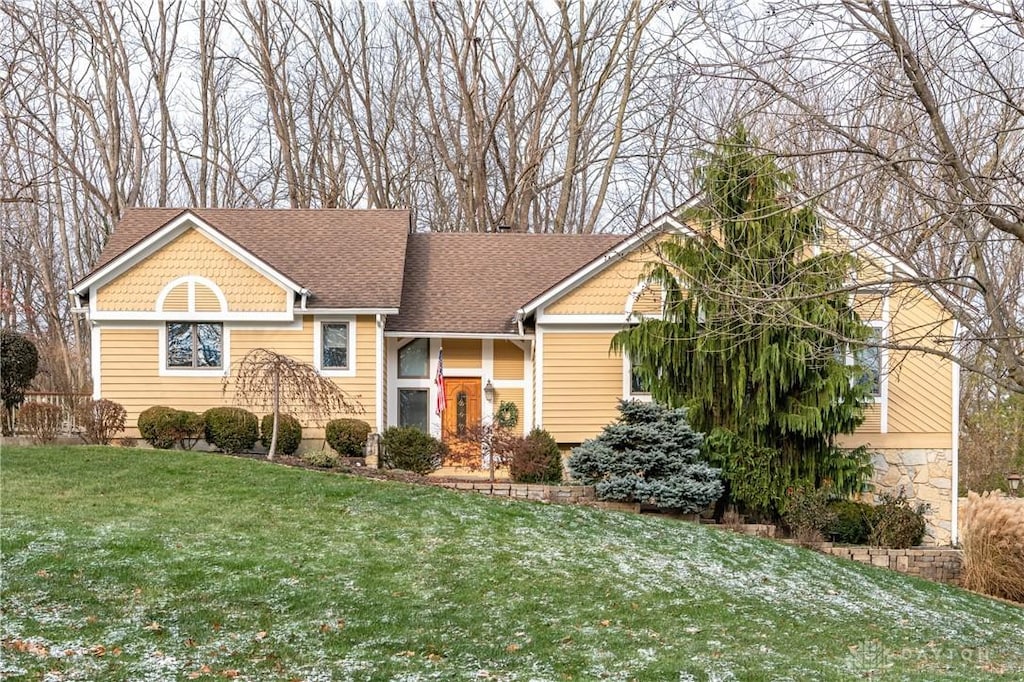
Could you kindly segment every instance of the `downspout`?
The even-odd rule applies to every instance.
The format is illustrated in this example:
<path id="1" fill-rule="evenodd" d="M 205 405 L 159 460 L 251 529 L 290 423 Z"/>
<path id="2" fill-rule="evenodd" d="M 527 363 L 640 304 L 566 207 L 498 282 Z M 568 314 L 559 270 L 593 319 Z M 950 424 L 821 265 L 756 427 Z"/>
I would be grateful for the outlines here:
<path id="1" fill-rule="evenodd" d="M 525 336 L 524 329 L 524 319 L 525 315 L 524 310 L 521 308 L 516 311 L 514 318 L 517 326 L 518 334 L 521 338 Z"/>
<path id="2" fill-rule="evenodd" d="M 300 308 L 304 312 L 307 308 L 307 301 L 308 297 L 311 293 L 310 289 L 305 288 L 301 288 L 299 292 L 301 297 Z"/>

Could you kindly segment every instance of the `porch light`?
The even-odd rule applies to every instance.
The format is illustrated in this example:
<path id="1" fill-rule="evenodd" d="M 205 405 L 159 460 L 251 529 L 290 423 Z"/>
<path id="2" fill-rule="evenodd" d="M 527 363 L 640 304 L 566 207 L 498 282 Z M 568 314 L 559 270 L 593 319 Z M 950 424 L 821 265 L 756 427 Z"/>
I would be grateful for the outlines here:
<path id="1" fill-rule="evenodd" d="M 492 380 L 488 379 L 484 388 L 484 393 L 485 397 L 488 402 L 493 402 L 495 394 L 495 389 Z"/>
<path id="2" fill-rule="evenodd" d="M 1015 473 L 1011 473 L 1006 476 L 1008 482 L 1011 493 L 1013 496 L 1017 496 L 1018 491 L 1022 478 L 1020 474 Z"/>

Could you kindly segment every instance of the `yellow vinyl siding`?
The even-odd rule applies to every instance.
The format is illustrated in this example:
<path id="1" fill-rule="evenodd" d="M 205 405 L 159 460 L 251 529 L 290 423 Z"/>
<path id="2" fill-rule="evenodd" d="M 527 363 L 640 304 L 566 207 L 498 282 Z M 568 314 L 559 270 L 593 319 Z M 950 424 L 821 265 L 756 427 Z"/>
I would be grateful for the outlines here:
<path id="1" fill-rule="evenodd" d="M 278 286 L 194 229 L 190 229 L 177 238 L 97 291 L 97 309 L 105 311 L 154 311 L 157 297 L 166 285 L 178 277 L 194 275 L 209 279 L 219 286 L 228 302 L 228 310 L 241 312 L 250 311 L 281 312 L 286 310 L 290 293 Z"/>
<path id="2" fill-rule="evenodd" d="M 504 402 L 511 402 L 515 404 L 518 410 L 519 419 L 514 431 L 523 433 L 525 420 L 524 401 L 524 393 L 523 389 L 515 388 L 503 388 L 495 390 L 494 408 L 496 413 L 498 408 Z"/>
<path id="3" fill-rule="evenodd" d="M 925 352 L 888 349 L 887 426 L 886 433 L 880 433 L 880 405 L 869 408 L 868 417 L 854 435 L 840 438 L 840 443 L 846 446 L 866 444 L 875 448 L 952 448 L 953 369 L 949 360 Z M 952 320 L 941 306 L 919 289 L 904 287 L 892 292 L 889 302 L 890 323 L 887 344 L 943 349 L 940 340 L 952 336 Z M 880 311 L 873 319 L 881 319 Z"/>
<path id="4" fill-rule="evenodd" d="M 226 386 L 218 372 L 212 372 L 210 377 L 181 376 L 161 376 L 159 372 L 159 327 L 136 329 L 110 327 L 101 329 L 101 392 L 103 397 L 121 403 L 129 414 L 127 420 L 129 435 L 137 435 L 137 414 L 149 407 L 159 404 L 200 413 L 214 406 L 235 405 L 233 379 L 239 364 L 248 352 L 257 348 L 267 348 L 307 363 L 313 361 L 313 323 L 311 317 L 305 316 L 300 329 L 234 329 L 229 327 L 231 371 Z M 376 395 L 375 386 L 375 319 L 371 316 L 359 316 L 356 321 L 356 372 L 354 377 L 331 377 L 332 381 L 342 388 L 353 402 L 358 402 L 365 410 L 359 414 L 334 416 L 351 416 L 364 420 L 373 427 Z M 312 423 L 307 414 L 295 413 L 304 426 L 304 439 L 318 439 L 323 437 L 322 425 Z M 268 408 L 243 406 L 260 416 L 270 412 Z"/>
<path id="5" fill-rule="evenodd" d="M 879 434 L 881 426 L 881 403 L 876 403 L 865 407 L 864 420 L 855 432 L 857 434 Z"/>
<path id="6" fill-rule="evenodd" d="M 451 338 L 442 340 L 444 368 L 445 372 L 456 369 L 480 369 L 482 365 L 482 342 L 478 339 Z"/>
<path id="7" fill-rule="evenodd" d="M 164 299 L 163 310 L 168 311 L 184 312 L 188 310 L 188 283 L 182 283 L 172 289 Z"/>
<path id="8" fill-rule="evenodd" d="M 543 338 L 544 359 L 543 372 L 543 426 L 561 443 L 578 443 L 597 434 L 604 426 L 617 418 L 617 404 L 622 395 L 623 369 L 621 356 L 608 353 L 612 332 L 578 333 L 559 333 L 545 332 Z"/>
<path id="9" fill-rule="evenodd" d="M 505 340 L 494 340 L 493 345 L 494 379 L 499 380 L 524 380 L 524 359 L 523 352 L 517 345 Z"/>
<path id="10" fill-rule="evenodd" d="M 952 367 L 949 360 L 924 352 L 890 351 L 889 417 L 889 432 L 950 432 L 952 414 Z M 892 342 L 899 345 L 912 345 L 940 349 L 934 340 L 935 336 L 950 338 L 952 333 L 952 323 L 938 304 L 918 290 L 905 288 L 892 296 L 891 308 L 892 324 Z"/>

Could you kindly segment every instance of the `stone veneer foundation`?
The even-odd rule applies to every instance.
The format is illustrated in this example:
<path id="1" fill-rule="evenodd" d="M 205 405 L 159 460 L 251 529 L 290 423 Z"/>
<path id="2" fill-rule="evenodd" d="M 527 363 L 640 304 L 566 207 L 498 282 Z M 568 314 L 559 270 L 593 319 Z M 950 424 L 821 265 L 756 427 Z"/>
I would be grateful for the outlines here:
<path id="1" fill-rule="evenodd" d="M 926 514 L 927 526 L 924 544 L 932 546 L 946 546 L 952 543 L 952 451 L 948 449 L 890 449 L 874 451 L 873 463 L 875 471 L 872 481 L 875 491 L 862 495 L 863 501 L 874 502 L 878 493 L 885 492 L 896 494 L 902 488 L 911 504 L 923 503 L 930 506 Z"/>

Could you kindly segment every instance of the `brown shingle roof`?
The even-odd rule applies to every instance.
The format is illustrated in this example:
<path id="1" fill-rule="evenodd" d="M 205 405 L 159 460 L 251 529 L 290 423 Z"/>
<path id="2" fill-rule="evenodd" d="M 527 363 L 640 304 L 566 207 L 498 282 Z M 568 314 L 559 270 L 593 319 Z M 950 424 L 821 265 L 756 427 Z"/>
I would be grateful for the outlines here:
<path id="1" fill-rule="evenodd" d="M 407 247 L 405 283 L 399 315 L 387 318 L 387 331 L 415 333 L 437 333 L 442 332 L 492 334 L 516 332 L 514 314 L 517 309 L 569 276 L 621 241 L 624 235 L 589 235 L 445 233 L 410 234 Z"/>
<path id="2" fill-rule="evenodd" d="M 313 292 L 308 302 L 309 307 L 348 308 L 397 308 L 401 301 L 406 241 L 410 223 L 408 209 L 359 210 L 335 209 L 191 209 L 194 214 L 274 269 Z M 111 235 L 94 270 L 100 268 L 181 214 L 185 209 L 139 209 L 127 210 Z"/>

